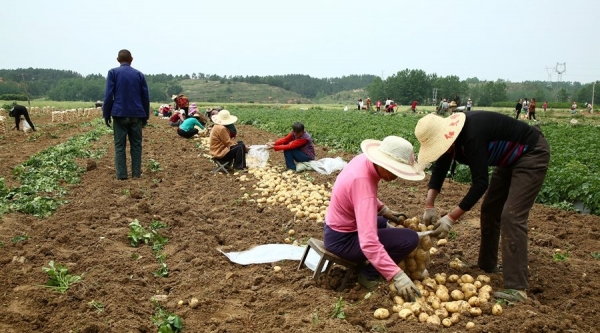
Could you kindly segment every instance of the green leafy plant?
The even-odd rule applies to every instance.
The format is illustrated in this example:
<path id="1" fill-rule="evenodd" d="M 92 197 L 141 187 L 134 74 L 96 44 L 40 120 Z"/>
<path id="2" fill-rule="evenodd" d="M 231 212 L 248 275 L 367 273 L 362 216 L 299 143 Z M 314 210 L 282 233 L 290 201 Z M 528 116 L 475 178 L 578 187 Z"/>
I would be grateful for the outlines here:
<path id="1" fill-rule="evenodd" d="M 0 248 L 4 247 L 4 242 L 0 241 Z"/>
<path id="2" fill-rule="evenodd" d="M 158 333 L 178 333 L 182 331 L 183 327 L 183 323 L 181 317 L 167 311 L 155 301 L 152 301 L 156 308 L 155 313 L 151 319 L 154 325 L 158 327 Z"/>
<path id="3" fill-rule="evenodd" d="M 82 280 L 81 276 L 72 275 L 68 274 L 68 269 L 64 266 L 60 264 L 55 264 L 54 260 L 49 262 L 49 267 L 42 267 L 43 271 L 47 273 L 48 277 L 48 280 L 45 286 L 58 292 L 65 293 L 69 288 L 72 284 L 80 282 Z"/>
<path id="4" fill-rule="evenodd" d="M 159 162 L 153 159 L 149 159 L 148 163 L 147 164 L 148 169 L 152 172 L 157 172 L 162 170 L 162 169 Z"/>
<path id="5" fill-rule="evenodd" d="M 600 252 L 592 252 L 591 254 L 592 258 L 597 259 L 595 260 L 600 260 Z"/>
<path id="6" fill-rule="evenodd" d="M 29 240 L 29 238 L 28 234 L 24 234 L 22 235 L 18 235 L 12 238 L 11 241 L 13 244 L 17 244 L 16 243 Z"/>
<path id="7" fill-rule="evenodd" d="M 161 261 L 159 269 L 155 271 L 153 271 L 153 275 L 157 277 L 168 277 L 169 273 L 169 271 L 166 263 L 162 262 Z"/>
<path id="8" fill-rule="evenodd" d="M 569 257 L 569 252 L 568 250 L 563 252 L 562 251 L 558 251 L 553 254 L 553 261 L 558 262 L 566 261 Z"/>
<path id="9" fill-rule="evenodd" d="M 147 244 L 149 243 L 152 237 L 152 233 L 148 232 L 139 222 L 136 218 L 134 221 L 129 224 L 130 230 L 128 234 L 128 238 L 132 247 L 137 247 L 140 242 Z"/>
<path id="10" fill-rule="evenodd" d="M 314 313 L 313 311 L 312 320 L 312 324 L 314 325 L 318 324 L 319 320 L 319 313 L 318 309 L 315 309 Z"/>
<path id="11" fill-rule="evenodd" d="M 344 309 L 343 298 L 339 297 L 330 314 L 331 319 L 332 318 L 345 319 L 346 315 Z"/>
<path id="12" fill-rule="evenodd" d="M 89 306 L 94 309 L 99 313 L 103 311 L 104 310 L 104 306 L 103 303 L 97 301 L 91 300 L 93 301 L 88 302 L 88 306 Z"/>

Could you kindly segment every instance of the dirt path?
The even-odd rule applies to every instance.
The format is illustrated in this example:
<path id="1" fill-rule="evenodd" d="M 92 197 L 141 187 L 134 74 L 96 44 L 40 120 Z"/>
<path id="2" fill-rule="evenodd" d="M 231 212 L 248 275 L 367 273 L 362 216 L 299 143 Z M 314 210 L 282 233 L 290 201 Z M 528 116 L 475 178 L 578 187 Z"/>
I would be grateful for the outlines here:
<path id="1" fill-rule="evenodd" d="M 381 306 L 391 310 L 392 300 L 387 287 L 378 290 L 365 300 L 366 290 L 353 286 L 340 292 L 334 291 L 340 284 L 343 271 L 335 267 L 329 277 L 315 285 L 309 269 L 296 270 L 297 261 L 278 262 L 283 271 L 275 273 L 271 264 L 241 266 L 232 263 L 216 249 L 242 251 L 259 244 L 282 243 L 287 234 L 284 226 L 294 228 L 300 241 L 313 237 L 322 238 L 322 224 L 295 218 L 285 207 L 268 205 L 263 208 L 241 199 L 240 182 L 235 176 L 209 173 L 213 165 L 201 155 L 198 141 L 181 139 L 164 121 L 153 117 L 144 134 L 144 164 L 151 158 L 159 162 L 163 170 L 155 173 L 145 168 L 141 180 L 117 181 L 114 174 L 112 137 L 107 136 L 95 145 L 108 148 L 107 154 L 97 162 L 97 168 L 84 174 L 81 184 L 71 187 L 68 197 L 69 204 L 63 206 L 52 216 L 44 220 L 16 213 L 3 216 L 0 225 L 0 240 L 5 244 L 0 250 L 0 332 L 157 332 L 150 319 L 156 310 L 150 300 L 153 295 L 168 295 L 164 308 L 182 317 L 186 332 L 422 332 L 443 330 L 439 327 L 413 322 L 404 322 L 394 314 L 387 320 L 374 320 L 372 313 Z M 442 331 L 465 331 L 464 324 L 469 320 L 477 323 L 473 332 L 597 332 L 600 322 L 598 314 L 600 261 L 593 259 L 590 253 L 600 251 L 599 218 L 535 206 L 530 215 L 530 243 L 531 301 L 526 304 L 506 307 L 502 317 L 487 315 L 475 318 L 463 318 L 458 325 Z M 75 126 L 53 125 L 41 116 L 33 119 L 43 135 L 33 142 L 20 133 L 11 133 L 0 141 L 1 177 L 9 178 L 11 169 L 32 154 L 86 130 Z M 432 258 L 429 273 L 459 273 L 448 268 L 448 262 L 457 256 L 466 262 L 476 262 L 478 246 L 478 206 L 456 227 L 457 237 Z M 164 250 L 169 270 L 168 278 L 154 277 L 152 272 L 160 267 L 149 245 L 131 247 L 127 238 L 130 223 L 135 218 L 146 226 L 155 218 L 169 226 L 160 232 L 170 239 Z M 421 214 L 427 184 L 398 181 L 380 184 L 380 198 L 390 206 L 414 216 Z M 51 260 L 67 265 L 70 273 L 83 276 L 83 280 L 63 295 L 41 287 L 48 280 L 42 269 Z M 450 208 L 468 189 L 464 185 L 448 183 L 438 201 L 441 213 Z M 239 138 L 249 144 L 261 144 L 276 137 L 251 127 L 239 126 Z M 340 296 L 345 302 L 346 320 L 329 318 L 330 313 Z M 310 172 L 305 175 L 319 185 L 335 181 L 335 175 L 323 176 Z M 556 248 L 569 252 L 567 261 L 555 262 L 551 259 Z M 284 165 L 282 153 L 271 153 L 272 164 Z M 11 237 L 27 233 L 30 238 L 25 242 L 11 243 Z M 501 287 L 501 274 L 491 274 L 493 288 Z M 92 300 L 103 303 L 104 310 L 99 312 L 88 304 Z M 192 298 L 199 299 L 199 306 L 192 308 L 186 303 Z M 319 147 L 318 157 L 335 157 Z M 477 269 L 466 269 L 463 273 L 482 274 Z M 176 306 L 179 299 L 186 302 L 183 306 Z M 348 161 L 352 155 L 342 155 Z"/>

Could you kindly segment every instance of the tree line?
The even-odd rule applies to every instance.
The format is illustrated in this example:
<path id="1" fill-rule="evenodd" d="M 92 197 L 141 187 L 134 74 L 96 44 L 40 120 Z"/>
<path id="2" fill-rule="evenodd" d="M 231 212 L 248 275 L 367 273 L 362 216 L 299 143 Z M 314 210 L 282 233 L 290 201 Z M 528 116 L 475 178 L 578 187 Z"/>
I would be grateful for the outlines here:
<path id="1" fill-rule="evenodd" d="M 464 104 L 469 97 L 479 106 L 489 106 L 500 102 L 515 101 L 521 98 L 535 98 L 539 101 L 560 102 L 578 101 L 582 103 L 591 101 L 592 91 L 592 83 L 582 84 L 578 82 L 549 82 L 539 81 L 511 82 L 502 80 L 490 81 L 480 81 L 477 77 L 461 80 L 457 75 L 443 76 L 415 69 L 405 69 L 385 79 L 374 75 L 351 75 L 338 78 L 313 78 L 308 75 L 296 74 L 269 76 L 221 76 L 216 74 L 194 73 L 190 75 L 152 74 L 146 75 L 152 102 L 168 102 L 173 94 L 185 93 L 181 85 L 182 80 L 194 80 L 217 81 L 221 83 L 243 82 L 253 84 L 266 84 L 296 93 L 307 99 L 318 99 L 345 91 L 364 89 L 372 100 L 391 98 L 398 104 L 409 104 L 416 99 L 422 104 L 433 104 L 434 90 L 437 103 L 443 98 Z M 22 100 L 42 98 L 59 101 L 95 101 L 103 98 L 106 79 L 102 74 L 92 74 L 85 76 L 73 71 L 64 70 L 28 68 L 26 69 L 0 69 L 0 99 L 11 100 Z M 594 104 L 600 103 L 600 94 L 596 94 Z"/>

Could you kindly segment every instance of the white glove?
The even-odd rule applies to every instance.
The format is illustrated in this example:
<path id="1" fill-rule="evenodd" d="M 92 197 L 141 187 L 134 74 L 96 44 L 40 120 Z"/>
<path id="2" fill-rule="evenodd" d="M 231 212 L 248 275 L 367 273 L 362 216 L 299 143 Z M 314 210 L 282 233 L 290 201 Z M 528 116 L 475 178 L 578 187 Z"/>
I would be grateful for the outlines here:
<path id="1" fill-rule="evenodd" d="M 449 235 L 448 234 L 452 228 L 454 221 L 447 215 L 445 215 L 445 216 L 441 218 L 434 224 L 434 228 L 435 228 L 431 235 L 438 238 L 445 238 Z"/>
<path id="2" fill-rule="evenodd" d="M 406 274 L 405 272 L 401 271 L 396 274 L 392 280 L 396 289 L 398 294 L 406 301 L 415 302 L 415 296 L 422 297 L 422 296 L 419 290 L 414 284 L 411 280 Z"/>
<path id="3" fill-rule="evenodd" d="M 437 217 L 437 210 L 433 207 L 431 208 L 426 208 L 424 212 L 423 219 L 424 224 L 427 226 L 428 226 L 434 223 L 434 222 Z"/>

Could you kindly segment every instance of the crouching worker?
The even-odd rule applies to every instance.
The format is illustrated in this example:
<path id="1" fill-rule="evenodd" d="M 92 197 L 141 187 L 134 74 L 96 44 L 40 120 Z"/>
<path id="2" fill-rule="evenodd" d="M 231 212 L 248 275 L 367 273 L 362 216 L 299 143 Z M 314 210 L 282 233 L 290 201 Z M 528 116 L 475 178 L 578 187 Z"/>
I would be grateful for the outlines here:
<path id="1" fill-rule="evenodd" d="M 170 126 L 176 127 L 181 125 L 185 119 L 184 111 L 182 110 L 183 111 L 178 111 L 176 112 L 170 117 L 169 122 Z"/>
<path id="2" fill-rule="evenodd" d="M 267 143 L 267 147 L 276 151 L 283 151 L 287 169 L 293 170 L 299 172 L 307 170 L 310 166 L 306 163 L 315 160 L 315 151 L 312 139 L 309 133 L 305 131 L 303 123 L 299 122 L 295 122 L 292 126 L 292 131 L 287 136 L 276 141 Z"/>
<path id="3" fill-rule="evenodd" d="M 211 118 L 214 124 L 214 125 L 210 133 L 210 154 L 213 158 L 223 162 L 233 161 L 233 165 L 236 170 L 241 170 L 246 169 L 246 155 L 250 148 L 241 141 L 237 141 L 237 143 L 230 137 L 230 133 L 226 126 L 234 124 L 237 120 L 237 117 L 230 114 L 229 110 L 222 110 Z"/>
<path id="4" fill-rule="evenodd" d="M 419 238 L 416 232 L 407 228 L 392 228 L 388 221 L 399 223 L 401 214 L 393 211 L 383 204 L 377 197 L 379 180 L 390 181 L 399 178 L 416 181 L 424 179 L 424 173 L 415 166 L 413 146 L 405 139 L 395 136 L 388 136 L 383 141 L 373 140 L 364 140 L 361 144 L 362 154 L 355 157 L 347 164 L 338 176 L 332 190 L 330 204 L 325 217 L 324 236 L 324 244 L 327 250 L 347 260 L 362 263 L 368 260 L 368 264 L 364 265 L 358 276 L 358 282 L 368 290 L 374 290 L 382 281 L 382 277 L 394 284 L 399 294 L 407 301 L 414 301 L 415 296 L 422 296 L 407 274 L 399 268 L 398 263 L 404 259 L 418 246 Z"/>
<path id="5" fill-rule="evenodd" d="M 179 126 L 177 132 L 179 136 L 186 138 L 191 138 L 195 135 L 200 131 L 205 129 L 203 125 L 199 122 L 201 115 L 197 113 L 192 117 L 190 117 L 184 120 Z M 185 113 L 184 116 L 185 118 Z"/>
<path id="6" fill-rule="evenodd" d="M 14 102 L 13 106 L 9 112 L 9 116 L 15 118 L 15 127 L 12 128 L 15 130 L 19 130 L 19 129 L 21 118 L 22 115 L 33 131 L 36 131 L 35 127 L 31 120 L 27 109 L 25 106 L 19 105 Z"/>

